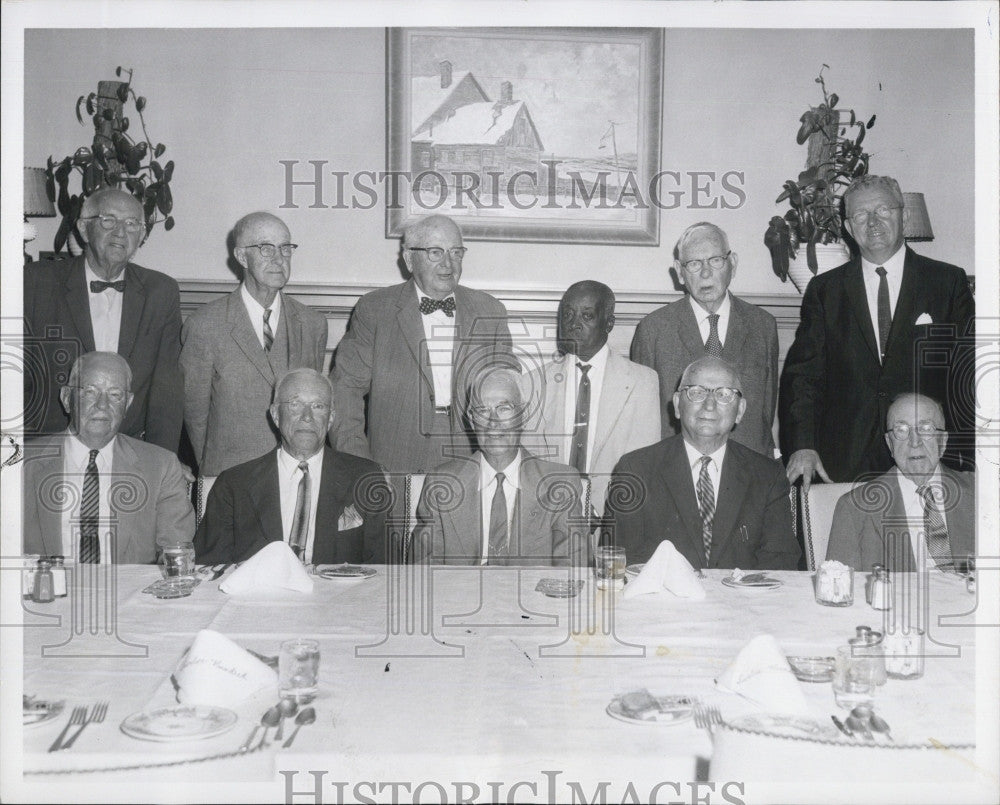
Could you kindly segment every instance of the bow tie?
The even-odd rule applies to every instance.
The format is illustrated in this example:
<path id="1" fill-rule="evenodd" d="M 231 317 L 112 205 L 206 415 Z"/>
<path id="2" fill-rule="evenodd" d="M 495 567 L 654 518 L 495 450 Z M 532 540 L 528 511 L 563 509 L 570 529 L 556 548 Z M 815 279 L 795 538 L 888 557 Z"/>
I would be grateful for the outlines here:
<path id="1" fill-rule="evenodd" d="M 100 293 L 110 288 L 118 292 L 124 292 L 126 283 L 124 279 L 112 282 L 108 282 L 96 280 L 90 282 L 90 291 L 93 293 Z"/>
<path id="2" fill-rule="evenodd" d="M 443 300 L 437 300 L 425 297 L 421 297 L 419 305 L 420 312 L 424 315 L 428 315 L 439 309 L 443 311 L 447 317 L 453 317 L 456 307 L 454 296 Z"/>

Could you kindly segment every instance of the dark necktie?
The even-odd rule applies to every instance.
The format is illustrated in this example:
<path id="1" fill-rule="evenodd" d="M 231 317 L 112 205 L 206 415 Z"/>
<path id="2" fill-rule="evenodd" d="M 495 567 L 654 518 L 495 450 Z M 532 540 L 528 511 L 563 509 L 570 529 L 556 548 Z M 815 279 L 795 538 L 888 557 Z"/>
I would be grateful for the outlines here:
<path id="1" fill-rule="evenodd" d="M 420 312 L 424 315 L 428 315 L 437 310 L 441 310 L 449 317 L 454 317 L 456 306 L 454 296 L 443 300 L 438 300 L 425 297 L 421 297 L 419 305 Z"/>
<path id="2" fill-rule="evenodd" d="M 577 394 L 572 446 L 569 463 L 582 474 L 586 474 L 587 468 L 587 458 L 591 389 L 588 373 L 591 366 L 588 364 L 576 363 L 581 373 Z"/>
<path id="3" fill-rule="evenodd" d="M 125 280 L 120 280 L 112 282 L 109 282 L 97 280 L 91 280 L 89 285 L 91 293 L 101 293 L 107 289 L 110 288 L 118 292 L 124 292 L 126 283 Z"/>
<path id="4" fill-rule="evenodd" d="M 80 530 L 79 563 L 100 563 L 100 547 L 98 535 L 99 505 L 99 494 L 100 484 L 96 461 L 99 450 L 93 449 L 89 451 L 89 459 L 84 476 L 80 512 Z"/>
<path id="5" fill-rule="evenodd" d="M 705 348 L 708 355 L 721 358 L 722 354 L 722 344 L 719 337 L 718 324 L 719 314 L 712 313 L 708 315 L 710 330 Z"/>
<path id="6" fill-rule="evenodd" d="M 950 570 L 953 566 L 953 560 L 948 532 L 941 512 L 935 500 L 933 487 L 927 484 L 918 487 L 918 492 L 923 500 L 924 516 L 924 532 L 928 552 L 938 568 Z"/>
<path id="7" fill-rule="evenodd" d="M 305 552 L 309 521 L 309 511 L 311 498 L 310 491 L 310 480 L 308 462 L 302 461 L 298 464 L 298 468 L 302 473 L 298 487 L 294 514 L 289 539 L 290 546 L 300 560 L 305 561 Z"/>
<path id="8" fill-rule="evenodd" d="M 701 456 L 701 467 L 697 485 L 697 496 L 702 518 L 702 533 L 706 568 L 709 564 L 712 540 L 712 529 L 715 511 L 714 488 L 708 469 L 711 458 L 710 456 Z"/>
<path id="9" fill-rule="evenodd" d="M 884 360 L 887 342 L 891 325 L 891 317 L 888 285 L 885 267 L 879 266 L 875 271 L 880 276 L 877 299 L 877 311 L 880 353 Z"/>
<path id="10" fill-rule="evenodd" d="M 264 348 L 265 352 L 269 352 L 273 346 L 274 338 L 273 332 L 269 320 L 272 310 L 268 308 L 264 310 L 263 317 L 263 334 Z"/>
<path id="11" fill-rule="evenodd" d="M 489 557 L 508 554 L 508 546 L 507 503 L 503 485 L 505 478 L 505 474 L 499 471 L 496 475 L 496 490 L 494 494 L 491 507 L 488 540 Z"/>

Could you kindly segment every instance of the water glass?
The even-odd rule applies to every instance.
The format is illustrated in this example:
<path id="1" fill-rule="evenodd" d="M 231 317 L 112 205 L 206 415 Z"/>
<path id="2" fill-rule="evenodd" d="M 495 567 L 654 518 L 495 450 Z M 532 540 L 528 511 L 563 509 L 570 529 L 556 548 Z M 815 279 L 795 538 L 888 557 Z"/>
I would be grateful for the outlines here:
<path id="1" fill-rule="evenodd" d="M 318 690 L 318 673 L 320 658 L 319 644 L 317 640 L 297 638 L 282 642 L 279 657 L 279 693 L 282 698 L 294 698 L 297 703 L 302 704 L 310 702 L 315 698 Z"/>
<path id="2" fill-rule="evenodd" d="M 851 645 L 838 647 L 832 684 L 837 706 L 846 709 L 852 709 L 860 704 L 872 702 L 876 681 L 876 658 Z"/>
<path id="3" fill-rule="evenodd" d="M 598 590 L 620 590 L 624 588 L 626 561 L 626 556 L 624 548 L 605 546 L 599 546 L 595 551 L 595 570 Z"/>
<path id="4" fill-rule="evenodd" d="M 911 628 L 905 631 L 898 628 L 886 634 L 883 643 L 885 655 L 885 664 L 887 676 L 896 679 L 914 679 L 922 677 L 924 672 L 924 631 L 916 628 Z"/>
<path id="5" fill-rule="evenodd" d="M 854 569 L 837 561 L 824 561 L 817 569 L 815 577 L 815 601 L 821 605 L 839 607 L 853 606 Z"/>
<path id="6" fill-rule="evenodd" d="M 195 581 L 195 552 L 192 541 L 182 541 L 163 546 L 159 560 L 162 575 L 167 582 L 178 585 L 189 584 Z"/>

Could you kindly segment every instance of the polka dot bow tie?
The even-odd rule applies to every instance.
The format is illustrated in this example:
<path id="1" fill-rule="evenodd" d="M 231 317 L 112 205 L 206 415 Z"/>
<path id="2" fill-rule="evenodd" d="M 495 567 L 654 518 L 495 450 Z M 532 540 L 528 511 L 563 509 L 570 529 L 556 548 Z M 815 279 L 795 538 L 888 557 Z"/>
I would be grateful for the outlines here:
<path id="1" fill-rule="evenodd" d="M 425 297 L 421 297 L 419 305 L 420 312 L 424 315 L 430 315 L 435 311 L 440 309 L 449 317 L 453 317 L 456 307 L 454 296 L 443 300 L 438 300 Z"/>

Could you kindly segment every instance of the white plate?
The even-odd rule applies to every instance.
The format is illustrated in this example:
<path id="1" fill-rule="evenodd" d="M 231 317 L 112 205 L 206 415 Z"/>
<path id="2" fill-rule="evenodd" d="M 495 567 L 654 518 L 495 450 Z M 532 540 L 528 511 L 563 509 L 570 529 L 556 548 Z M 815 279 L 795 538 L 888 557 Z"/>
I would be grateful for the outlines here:
<path id="1" fill-rule="evenodd" d="M 316 569 L 316 574 L 322 578 L 327 579 L 365 579 L 377 575 L 377 571 L 372 568 L 357 565 L 345 564 L 340 565 L 319 565 Z"/>
<path id="2" fill-rule="evenodd" d="M 237 715 L 229 709 L 200 705 L 198 706 L 177 706 L 157 709 L 152 711 L 135 713 L 126 718 L 121 725 L 121 730 L 131 737 L 143 740 L 162 742 L 186 741 L 205 739 L 223 734 L 234 727 L 238 719 Z"/>
<path id="3" fill-rule="evenodd" d="M 606 712 L 615 719 L 629 723 L 647 725 L 673 725 L 692 720 L 695 702 L 690 696 L 666 696 L 664 697 L 654 697 L 660 705 L 661 711 L 646 718 L 639 718 L 630 715 L 623 710 L 621 698 L 617 697 L 607 706 Z"/>
<path id="4" fill-rule="evenodd" d="M 771 579 L 765 582 L 754 582 L 746 583 L 742 581 L 737 581 L 730 577 L 726 577 L 721 580 L 723 585 L 733 588 L 749 590 L 773 590 L 783 585 L 782 581 L 775 579 Z"/>
<path id="5" fill-rule="evenodd" d="M 23 703 L 23 726 L 32 726 L 48 722 L 56 718 L 63 712 L 66 700 L 52 701 L 37 700 L 33 697 L 25 696 Z"/>
<path id="6" fill-rule="evenodd" d="M 643 569 L 645 565 L 644 563 L 637 563 L 626 566 L 625 570 L 626 576 L 634 577 L 638 575 Z"/>

